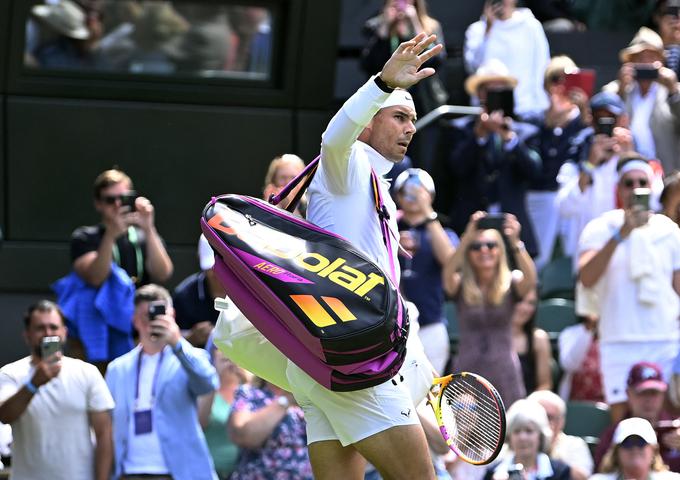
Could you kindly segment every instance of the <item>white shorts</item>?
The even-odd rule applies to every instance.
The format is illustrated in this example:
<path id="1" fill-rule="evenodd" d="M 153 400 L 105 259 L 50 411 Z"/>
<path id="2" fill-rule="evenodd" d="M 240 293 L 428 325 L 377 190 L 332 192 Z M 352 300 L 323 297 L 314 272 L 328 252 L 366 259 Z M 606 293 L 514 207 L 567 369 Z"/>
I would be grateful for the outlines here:
<path id="1" fill-rule="evenodd" d="M 605 398 L 608 404 L 627 402 L 627 395 L 626 391 L 628 374 L 633 365 L 642 361 L 656 362 L 661 367 L 665 380 L 669 381 L 673 361 L 678 354 L 679 346 L 677 340 L 669 341 L 622 342 L 614 343 L 600 343 L 601 368 Z"/>
<path id="2" fill-rule="evenodd" d="M 329 440 L 339 440 L 344 447 L 395 426 L 420 424 L 406 382 L 389 380 L 377 386 L 351 392 L 335 392 L 327 389 L 319 384 L 291 361 L 288 361 L 287 376 L 296 400 L 304 412 L 308 444 Z"/>

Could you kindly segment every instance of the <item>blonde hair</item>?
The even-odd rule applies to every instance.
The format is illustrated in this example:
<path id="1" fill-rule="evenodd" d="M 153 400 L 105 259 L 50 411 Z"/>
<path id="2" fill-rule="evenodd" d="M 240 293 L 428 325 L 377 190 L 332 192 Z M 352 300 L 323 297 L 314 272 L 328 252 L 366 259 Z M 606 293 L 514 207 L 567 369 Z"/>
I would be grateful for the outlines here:
<path id="1" fill-rule="evenodd" d="M 300 157 L 294 154 L 284 154 L 274 158 L 270 163 L 264 181 L 264 189 L 270 184 L 273 184 L 279 169 L 283 166 L 289 164 L 300 168 L 301 172 L 305 167 L 305 163 Z"/>
<path id="2" fill-rule="evenodd" d="M 96 178 L 93 185 L 93 193 L 95 199 L 99 199 L 102 191 L 107 188 L 120 183 L 126 183 L 130 189 L 134 188 L 131 178 L 116 166 L 99 174 Z"/>
<path id="3" fill-rule="evenodd" d="M 619 445 L 612 444 L 604 456 L 600 468 L 600 473 L 615 473 L 620 472 L 621 468 L 618 459 L 618 453 Z M 649 445 L 655 450 L 650 469 L 653 472 L 658 472 L 667 471 L 668 469 L 664 462 L 663 458 L 661 456 L 657 445 Z"/>
<path id="4" fill-rule="evenodd" d="M 498 253 L 498 263 L 496 267 L 496 273 L 490 287 L 487 298 L 485 299 L 481 289 L 478 284 L 475 272 L 469 260 L 469 249 L 466 253 L 462 263 L 461 278 L 462 297 L 467 305 L 476 306 L 483 305 L 486 299 L 491 305 L 497 306 L 500 305 L 511 286 L 512 275 L 507 262 L 507 255 L 502 236 L 497 230 L 490 229 L 478 232 L 478 235 L 482 233 L 491 233 L 497 243 Z"/>
<path id="5" fill-rule="evenodd" d="M 566 72 L 578 70 L 578 68 L 574 61 L 569 57 L 565 55 L 560 55 L 558 56 L 552 57 L 544 73 L 544 88 L 547 90 L 549 86 L 553 83 L 555 77 L 564 75 Z"/>

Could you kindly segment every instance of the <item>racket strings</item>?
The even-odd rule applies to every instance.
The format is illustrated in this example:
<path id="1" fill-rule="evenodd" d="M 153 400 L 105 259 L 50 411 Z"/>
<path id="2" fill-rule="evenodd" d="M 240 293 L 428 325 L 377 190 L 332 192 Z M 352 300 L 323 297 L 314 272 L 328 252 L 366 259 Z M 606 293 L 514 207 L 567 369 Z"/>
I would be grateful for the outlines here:
<path id="1" fill-rule="evenodd" d="M 457 451 L 475 463 L 481 463 L 487 460 L 494 454 L 502 440 L 502 422 L 501 413 L 497 402 L 486 388 L 474 378 L 470 380 L 464 377 L 458 377 L 443 388 L 441 406 L 442 421 L 447 432 Z"/>

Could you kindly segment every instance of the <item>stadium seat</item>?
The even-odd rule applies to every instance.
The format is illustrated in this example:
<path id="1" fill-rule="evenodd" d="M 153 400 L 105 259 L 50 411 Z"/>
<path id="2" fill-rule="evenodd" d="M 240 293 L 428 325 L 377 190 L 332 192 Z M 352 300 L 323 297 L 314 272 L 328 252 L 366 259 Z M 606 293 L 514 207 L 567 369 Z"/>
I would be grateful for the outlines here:
<path id="1" fill-rule="evenodd" d="M 552 299 L 542 300 L 538 303 L 535 321 L 536 327 L 545 330 L 548 334 L 553 345 L 556 344 L 559 333 L 565 328 L 577 322 L 574 301 L 560 298 L 550 298 Z"/>
<path id="2" fill-rule="evenodd" d="M 572 261 L 571 257 L 560 257 L 554 259 L 541 270 L 539 277 L 539 296 L 541 299 L 554 298 L 563 298 L 573 300 L 575 289 L 575 280 L 572 271 Z"/>
<path id="3" fill-rule="evenodd" d="M 592 454 L 599 442 L 599 438 L 602 433 L 611 423 L 609 407 L 607 404 L 601 402 L 571 401 L 567 403 L 567 414 L 564 432 L 569 435 L 581 436 L 589 446 Z"/>

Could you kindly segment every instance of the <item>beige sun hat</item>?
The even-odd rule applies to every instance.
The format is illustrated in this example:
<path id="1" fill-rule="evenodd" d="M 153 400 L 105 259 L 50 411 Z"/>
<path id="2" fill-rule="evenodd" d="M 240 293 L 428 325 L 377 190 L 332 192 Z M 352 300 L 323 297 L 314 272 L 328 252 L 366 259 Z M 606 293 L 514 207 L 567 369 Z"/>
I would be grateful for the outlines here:
<path id="1" fill-rule="evenodd" d="M 471 96 L 476 96 L 479 86 L 484 83 L 492 81 L 504 81 L 510 84 L 513 88 L 516 87 L 518 82 L 516 78 L 511 75 L 506 65 L 498 59 L 489 59 L 479 67 L 474 74 L 468 77 L 465 82 L 465 91 Z"/>
<path id="2" fill-rule="evenodd" d="M 84 10 L 71 0 L 61 0 L 57 3 L 32 6 L 32 14 L 46 23 L 61 34 L 67 37 L 81 40 L 89 38 L 90 33 L 86 25 L 86 16 Z"/>
<path id="3" fill-rule="evenodd" d="M 646 27 L 641 27 L 626 48 L 622 49 L 619 53 L 619 57 L 622 63 L 629 62 L 631 55 L 647 50 L 657 51 L 662 56 L 664 56 L 664 46 L 662 38 L 654 31 Z"/>

